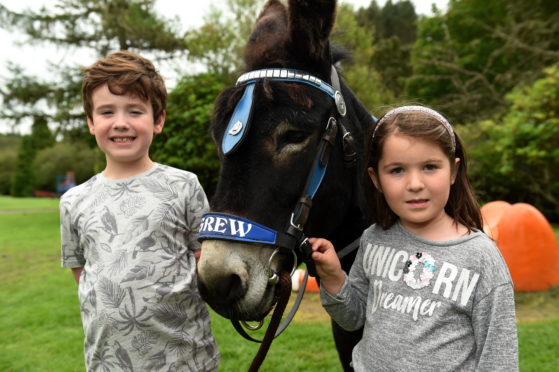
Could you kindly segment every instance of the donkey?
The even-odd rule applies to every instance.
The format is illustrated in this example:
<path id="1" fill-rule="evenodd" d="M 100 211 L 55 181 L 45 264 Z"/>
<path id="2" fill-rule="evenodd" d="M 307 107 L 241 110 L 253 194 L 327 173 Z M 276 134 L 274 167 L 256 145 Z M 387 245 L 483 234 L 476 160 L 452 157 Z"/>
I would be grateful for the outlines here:
<path id="1" fill-rule="evenodd" d="M 300 248 L 304 235 L 329 238 L 338 249 L 356 240 L 370 223 L 364 205 L 362 188 L 364 133 L 375 121 L 338 75 L 334 66 L 343 56 L 331 48 L 329 38 L 335 20 L 336 0 L 290 0 L 287 7 L 278 0 L 268 0 L 257 20 L 245 48 L 246 73 L 239 78 L 237 85 L 226 89 L 216 99 L 211 132 L 218 149 L 221 165 L 218 184 L 211 201 L 212 215 L 204 218 L 201 230 L 202 252 L 198 267 L 200 293 L 207 302 L 219 315 L 236 320 L 260 320 L 269 312 L 277 299 L 278 285 L 274 277 L 279 271 L 292 269 L 295 259 L 286 244 L 256 236 L 248 237 L 257 227 L 262 234 L 287 231 L 276 236 L 294 240 Z M 361 337 L 361 331 L 346 332 L 332 321 L 335 342 L 344 370 L 350 370 L 351 350 Z M 355 256 L 355 251 L 341 260 L 344 270 L 349 271 Z M 295 249 L 297 260 L 302 260 L 305 251 Z M 248 235 L 243 239 L 228 239 L 233 235 Z"/>

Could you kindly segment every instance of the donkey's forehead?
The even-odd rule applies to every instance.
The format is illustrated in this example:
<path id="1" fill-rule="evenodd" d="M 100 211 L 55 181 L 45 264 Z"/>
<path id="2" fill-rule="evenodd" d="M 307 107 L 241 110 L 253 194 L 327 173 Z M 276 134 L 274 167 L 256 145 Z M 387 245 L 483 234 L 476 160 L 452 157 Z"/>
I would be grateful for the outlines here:
<path id="1" fill-rule="evenodd" d="M 278 121 L 285 117 L 287 111 L 292 112 L 293 116 L 313 109 L 318 109 L 317 104 L 323 101 L 326 108 L 328 104 L 328 98 L 314 88 L 303 84 L 285 82 L 271 81 L 265 79 L 258 82 L 254 89 L 255 100 L 254 105 L 256 116 L 273 117 L 281 116 Z M 229 120 L 232 113 L 244 93 L 246 86 L 242 85 L 233 87 L 223 92 L 216 102 L 216 113 L 214 125 L 218 127 Z"/>

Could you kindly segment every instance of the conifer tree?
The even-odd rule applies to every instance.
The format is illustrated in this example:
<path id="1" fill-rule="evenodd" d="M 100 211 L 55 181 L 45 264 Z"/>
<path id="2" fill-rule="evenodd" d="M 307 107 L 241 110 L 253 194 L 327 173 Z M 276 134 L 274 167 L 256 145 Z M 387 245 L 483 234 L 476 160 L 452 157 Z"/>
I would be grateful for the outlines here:
<path id="1" fill-rule="evenodd" d="M 85 49 L 91 51 L 99 58 L 110 52 L 121 50 L 129 50 L 149 54 L 150 58 L 159 60 L 179 57 L 184 55 L 186 49 L 183 36 L 179 35 L 177 21 L 165 18 L 157 14 L 154 9 L 155 0 L 57 0 L 54 4 L 36 11 L 28 10 L 17 12 L 12 11 L 0 4 L 0 27 L 12 31 L 16 30 L 25 34 L 30 44 L 39 45 L 51 45 L 71 52 Z M 0 97 L 3 103 L 4 109 L 0 111 L 0 119 L 8 120 L 15 124 L 19 123 L 25 118 L 32 118 L 39 112 L 64 130 L 74 127 L 85 128 L 80 94 L 81 74 L 80 66 L 51 66 L 54 78 L 49 80 L 42 77 L 28 76 L 20 67 L 12 65 L 8 67 L 9 76 L 0 89 Z M 89 65 L 93 61 L 84 61 L 83 65 Z"/>

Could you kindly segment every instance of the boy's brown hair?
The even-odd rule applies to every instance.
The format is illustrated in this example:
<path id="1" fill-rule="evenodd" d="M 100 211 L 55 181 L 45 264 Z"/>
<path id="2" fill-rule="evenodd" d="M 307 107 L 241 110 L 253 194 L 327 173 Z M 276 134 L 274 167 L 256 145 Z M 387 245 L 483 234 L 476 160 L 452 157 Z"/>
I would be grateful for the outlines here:
<path id="1" fill-rule="evenodd" d="M 94 90 L 106 84 L 111 93 L 117 95 L 123 95 L 127 94 L 141 99 L 147 102 L 149 100 L 152 106 L 154 117 L 154 122 L 158 122 L 162 114 L 166 110 L 167 97 L 167 93 L 163 79 L 149 60 L 135 53 L 127 51 L 120 51 L 109 54 L 89 67 L 83 68 L 84 76 L 82 84 L 82 96 L 84 109 L 88 118 L 92 119 L 92 112 L 93 108 L 92 95 Z"/>

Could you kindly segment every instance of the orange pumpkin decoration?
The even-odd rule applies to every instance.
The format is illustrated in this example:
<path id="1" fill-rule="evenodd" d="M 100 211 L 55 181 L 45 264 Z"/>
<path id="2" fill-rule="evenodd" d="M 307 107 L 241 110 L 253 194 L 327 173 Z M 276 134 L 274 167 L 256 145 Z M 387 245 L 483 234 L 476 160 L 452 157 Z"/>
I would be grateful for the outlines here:
<path id="1" fill-rule="evenodd" d="M 305 273 L 305 270 L 301 269 L 297 269 L 294 273 L 292 277 L 292 291 L 299 291 L 301 288 Z M 307 282 L 305 290 L 307 292 L 319 292 L 320 290 L 319 286 L 316 280 L 316 278 L 309 276 Z"/>
<path id="2" fill-rule="evenodd" d="M 484 220 L 484 229 L 496 242 L 509 268 L 516 291 L 535 291 L 546 290 L 559 283 L 559 248 L 552 227 L 540 211 L 531 205 L 524 203 L 511 204 L 499 201 L 486 204 L 481 209 Z"/>
<path id="3" fill-rule="evenodd" d="M 499 233 L 497 226 L 500 220 L 504 213 L 506 213 L 511 206 L 511 204 L 505 201 L 493 201 L 486 204 L 481 207 L 481 211 L 483 216 L 483 229 L 485 233 L 495 241 L 499 240 L 498 239 Z"/>

